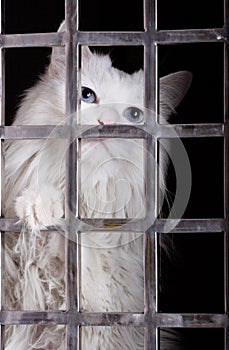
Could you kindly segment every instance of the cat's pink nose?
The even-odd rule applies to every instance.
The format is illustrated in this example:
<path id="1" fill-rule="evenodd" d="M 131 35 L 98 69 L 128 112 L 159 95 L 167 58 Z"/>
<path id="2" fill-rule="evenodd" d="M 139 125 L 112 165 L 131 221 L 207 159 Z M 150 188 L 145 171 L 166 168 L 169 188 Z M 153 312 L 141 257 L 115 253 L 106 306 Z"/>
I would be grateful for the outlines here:
<path id="1" fill-rule="evenodd" d="M 99 115 L 97 119 L 99 124 L 102 125 L 110 125 L 115 124 L 118 122 L 119 118 L 119 113 L 113 108 L 105 107 L 101 107 Z"/>
<path id="2" fill-rule="evenodd" d="M 98 119 L 98 123 L 101 125 L 112 125 L 116 123 L 112 121 L 104 121 L 100 119 Z"/>

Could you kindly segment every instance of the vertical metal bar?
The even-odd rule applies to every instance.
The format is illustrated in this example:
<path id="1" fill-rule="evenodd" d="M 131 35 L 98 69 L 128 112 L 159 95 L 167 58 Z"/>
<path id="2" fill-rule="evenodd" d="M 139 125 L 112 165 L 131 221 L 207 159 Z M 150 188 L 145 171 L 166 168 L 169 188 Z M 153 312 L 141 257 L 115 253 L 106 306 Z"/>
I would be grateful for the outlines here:
<path id="1" fill-rule="evenodd" d="M 4 61 L 5 56 L 4 53 L 5 53 L 3 49 L 1 49 L 0 52 L 0 101 L 1 125 L 5 125 L 5 59 Z M 2 192 L 3 186 L 4 172 L 4 146 L 2 141 L 0 144 L 0 155 L 1 153 L 0 162 L 1 162 L 0 167 L 0 214 L 2 218 Z M 0 270 L 0 301 L 1 305 L 0 306 L 0 310 L 2 310 L 3 306 L 3 259 L 2 242 L 4 237 L 3 236 L 3 232 L 1 232 L 0 235 L 0 265 L 1 263 Z M 1 33 L 3 32 L 2 23 L 3 25 L 3 20 L 2 16 L 4 15 L 4 8 L 2 12 L 2 6 L 3 8 L 5 2 L 0 0 L 0 7 Z M 0 335 L 0 349 L 3 349 L 3 327 L 1 324 Z"/>
<path id="2" fill-rule="evenodd" d="M 144 252 L 145 273 L 144 278 L 145 318 L 145 329 L 144 350 L 157 350 L 158 348 L 157 330 L 153 323 L 154 316 L 157 310 L 157 294 L 156 255 L 156 236 L 158 235 L 149 228 L 145 233 L 144 245 L 145 243 Z M 146 33 L 146 39 L 144 51 L 144 72 L 145 86 L 144 95 L 145 107 L 150 111 L 149 118 L 152 118 L 157 110 L 157 83 L 156 70 L 157 54 L 154 40 L 156 28 L 156 0 L 149 1 L 145 0 L 144 3 L 144 25 Z M 157 167 L 155 167 L 157 158 L 156 145 L 156 141 L 149 137 L 147 141 L 146 152 L 146 218 L 149 222 L 154 220 L 156 216 L 155 204 L 156 200 L 156 195 L 155 187 L 157 175 Z M 149 125 L 150 121 L 148 118 L 145 123 Z"/>
<path id="3" fill-rule="evenodd" d="M 227 35 L 224 35 L 228 38 L 229 22 L 229 5 L 228 0 L 224 0 L 224 26 L 225 34 Z"/>
<path id="4" fill-rule="evenodd" d="M 224 192 L 225 190 L 224 198 L 224 202 L 226 225 L 225 239 L 224 246 L 225 244 L 224 251 L 225 285 L 225 312 L 229 318 L 229 65 L 228 61 L 229 57 L 229 7 L 228 0 L 224 0 L 224 26 L 225 36 L 227 37 L 227 41 L 224 46 L 224 113 L 225 129 L 225 133 L 224 166 Z M 225 331 L 225 350 L 229 348 L 229 330 L 228 327 Z"/>
<path id="5" fill-rule="evenodd" d="M 146 37 L 146 41 L 144 55 L 144 67 L 145 89 L 144 94 L 145 102 L 145 107 L 155 112 L 157 107 L 156 90 L 157 86 L 156 65 L 157 59 L 156 54 L 157 56 L 155 41 L 154 42 L 155 34 L 155 21 L 156 16 L 155 12 L 156 0 L 150 1 L 144 0 L 144 18 L 145 30 L 147 34 Z"/>
<path id="6" fill-rule="evenodd" d="M 156 279 L 156 258 L 157 260 L 156 253 L 156 238 L 157 234 L 149 229 L 145 235 L 144 245 L 145 263 L 145 283 L 144 287 L 145 309 L 145 329 L 144 350 L 158 350 L 158 345 L 157 330 L 154 324 L 153 320 L 156 312 L 156 283 L 155 285 Z"/>
<path id="7" fill-rule="evenodd" d="M 3 57 L 3 50 L 0 50 L 0 67 L 1 65 L 0 74 L 0 100 L 1 108 L 0 106 L 1 114 L 1 125 L 4 125 L 4 112 L 3 110 L 4 106 L 4 102 L 1 100 L 5 97 L 3 97 L 4 84 L 3 73 L 4 68 Z M 1 153 L 0 160 L 0 214 L 2 218 L 2 189 L 4 188 L 3 184 L 4 172 L 4 146 L 2 140 L 0 143 L 0 155 Z M 0 294 L 1 306 L 0 306 L 2 309 L 3 288 L 2 287 L 2 275 L 3 259 L 2 250 L 2 246 L 1 244 L 0 251 L 0 271 L 1 276 L 0 283 Z M 3 234 L 1 231 L 0 236 L 1 234 L 0 241 L 4 240 L 3 239 Z"/>
<path id="8" fill-rule="evenodd" d="M 148 349 L 152 350 L 159 349 L 158 346 L 159 346 L 158 337 L 158 330 L 151 324 L 150 326 L 149 324 L 145 331 L 145 344 L 144 349 Z"/>
<path id="9" fill-rule="evenodd" d="M 76 158 L 78 146 L 78 141 L 74 141 L 74 135 L 70 135 L 66 160 L 66 207 L 67 237 L 66 245 L 67 257 L 67 307 L 69 311 L 77 313 L 79 309 L 77 287 L 77 277 L 78 265 L 77 248 L 75 226 L 75 219 L 77 207 L 76 202 L 77 204 L 77 165 Z M 78 46 L 76 40 L 76 34 L 78 30 L 78 1 L 66 0 L 66 6 L 65 10 L 66 16 L 66 32 L 67 36 L 66 53 L 66 114 L 67 122 L 70 126 L 76 123 L 77 109 L 77 93 L 79 66 L 79 57 Z M 66 341 L 68 350 L 75 350 L 79 349 L 79 327 L 73 324 L 67 324 L 67 339 Z"/>
<path id="10" fill-rule="evenodd" d="M 227 329 L 229 328 L 225 329 L 225 337 L 224 346 L 224 350 L 228 350 L 229 338 L 229 329 Z"/>

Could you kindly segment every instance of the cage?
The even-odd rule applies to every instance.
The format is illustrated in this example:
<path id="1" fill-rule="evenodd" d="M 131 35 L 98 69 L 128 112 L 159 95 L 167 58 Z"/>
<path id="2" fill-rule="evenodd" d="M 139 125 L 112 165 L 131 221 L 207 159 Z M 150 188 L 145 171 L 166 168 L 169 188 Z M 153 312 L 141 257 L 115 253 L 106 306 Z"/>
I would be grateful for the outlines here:
<path id="1" fill-rule="evenodd" d="M 140 329 L 144 339 L 142 349 L 164 349 L 161 339 L 164 334 L 178 335 L 179 342 L 173 349 L 228 349 L 228 136 L 228 1 L 222 1 L 185 4 L 180 0 L 172 1 L 127 1 L 126 7 L 119 1 L 108 3 L 102 0 L 95 3 L 69 0 L 32 3 L 25 0 L 18 2 L 8 0 L 2 3 L 1 64 L 2 68 L 1 91 L 2 124 L 1 128 L 2 150 L 2 184 L 4 180 L 4 143 L 9 140 L 15 142 L 54 139 L 69 139 L 71 144 L 66 155 L 66 203 L 65 222 L 70 236 L 65 240 L 66 290 L 67 306 L 60 310 L 37 310 L 7 309 L 2 298 L 1 322 L 2 332 L 1 348 L 5 349 L 5 329 L 12 324 L 28 330 L 37 325 L 48 332 L 59 327 L 64 329 L 64 349 L 84 349 L 83 340 L 88 328 L 93 327 L 104 338 L 114 327 Z M 178 70 L 190 70 L 193 75 L 193 81 L 189 91 L 170 119 L 169 125 L 156 119 L 153 130 L 150 123 L 146 120 L 143 127 L 120 125 L 104 125 L 94 128 L 74 123 L 75 112 L 79 110 L 78 88 L 80 83 L 81 50 L 86 44 L 93 52 L 110 53 L 114 66 L 129 73 L 144 68 L 144 100 L 147 110 L 159 111 L 160 77 Z M 78 210 L 78 180 L 76 173 L 81 161 L 76 156 L 81 140 L 89 137 L 98 138 L 139 139 L 144 140 L 144 149 L 151 157 L 146 157 L 145 171 L 146 201 L 146 217 L 131 221 L 111 219 L 82 218 Z M 82 255 L 80 249 L 84 225 L 90 225 L 90 230 L 99 234 L 101 228 L 112 227 L 112 232 L 130 231 L 136 233 L 143 233 L 144 241 L 142 252 L 144 283 L 144 309 L 132 311 L 106 311 L 84 312 L 80 306 Z M 42 125 L 11 125 L 23 89 L 29 89 L 48 63 L 52 47 L 65 48 L 66 70 L 66 115 L 74 116 L 64 126 Z M 166 185 L 171 196 L 169 204 L 165 201 L 161 204 L 158 189 L 160 175 L 157 167 L 152 167 L 151 158 L 158 160 L 162 149 L 168 140 L 170 145 L 171 158 L 176 158 L 177 142 L 181 140 L 188 157 L 174 165 L 175 160 L 169 163 Z M 179 188 L 178 177 L 184 181 L 182 191 L 191 182 L 190 198 L 180 212 L 171 211 Z M 0 220 L 3 248 L 5 235 L 15 232 L 20 232 L 22 228 L 17 219 L 2 216 Z M 162 247 L 165 236 L 169 239 L 172 251 L 172 259 Z M 77 238 L 72 239 L 70 232 L 76 229 L 76 224 L 71 215 L 72 211 L 77 215 Z M 63 18 L 67 24 L 64 32 L 56 32 Z M 187 164 L 179 163 L 188 159 L 191 167 L 191 174 Z M 2 277 L 4 273 L 5 261 L 2 256 Z M 0 291 L 4 294 L 4 277 Z M 55 234 L 50 228 L 49 235 Z"/>

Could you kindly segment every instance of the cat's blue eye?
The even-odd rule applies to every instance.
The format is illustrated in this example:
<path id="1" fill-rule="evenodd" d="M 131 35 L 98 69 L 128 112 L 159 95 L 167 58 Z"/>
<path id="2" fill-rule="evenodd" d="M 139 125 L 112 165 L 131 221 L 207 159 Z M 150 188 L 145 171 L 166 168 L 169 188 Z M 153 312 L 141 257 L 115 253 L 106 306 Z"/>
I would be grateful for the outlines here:
<path id="1" fill-rule="evenodd" d="M 125 109 L 123 114 L 125 118 L 129 121 L 133 123 L 141 123 L 143 121 L 144 115 L 143 111 L 140 109 L 136 107 L 129 107 Z"/>
<path id="2" fill-rule="evenodd" d="M 96 103 L 97 97 L 95 93 L 92 89 L 86 87 L 82 87 L 81 90 L 81 100 L 86 103 Z"/>

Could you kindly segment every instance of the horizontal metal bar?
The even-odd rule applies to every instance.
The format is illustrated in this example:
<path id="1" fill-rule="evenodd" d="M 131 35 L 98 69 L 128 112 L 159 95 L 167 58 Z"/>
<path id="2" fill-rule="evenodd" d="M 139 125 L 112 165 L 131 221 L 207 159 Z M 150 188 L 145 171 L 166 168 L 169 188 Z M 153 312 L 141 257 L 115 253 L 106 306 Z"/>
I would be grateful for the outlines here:
<path id="1" fill-rule="evenodd" d="M 152 41 L 158 44 L 186 43 L 207 42 L 223 42 L 227 40 L 224 34 L 224 30 L 220 28 L 216 28 L 212 29 L 205 29 L 197 30 L 199 29 L 176 30 L 164 30 L 152 32 Z M 148 37 L 147 32 L 82 32 L 78 32 L 76 35 L 76 39 L 79 44 L 94 45 L 142 45 L 148 42 Z"/>
<path id="2" fill-rule="evenodd" d="M 69 133 L 69 128 L 67 125 L 65 126 L 41 125 L 24 125 L 20 126 L 0 126 L 0 138 L 5 140 L 9 140 L 13 139 L 17 140 L 30 139 L 40 139 L 55 138 L 59 139 L 60 138 L 67 138 Z"/>
<path id="3" fill-rule="evenodd" d="M 0 139 L 11 140 L 33 139 L 60 138 L 69 138 L 70 134 L 74 138 L 98 138 L 102 137 L 107 138 L 145 138 L 147 135 L 143 128 L 127 125 L 108 125 L 110 126 L 104 125 L 105 126 L 100 125 L 96 126 L 90 125 L 78 125 L 72 126 L 64 125 L 60 126 L 44 125 L 25 125 L 21 126 L 0 126 Z"/>
<path id="4" fill-rule="evenodd" d="M 65 37 L 65 32 L 58 32 L 56 33 L 45 33 L 39 34 L 41 33 L 29 34 L 10 34 L 6 35 L 2 34 L 0 36 L 0 47 L 5 48 L 9 48 L 30 47 L 42 47 L 61 46 L 65 45 L 66 42 Z"/>
<path id="5" fill-rule="evenodd" d="M 73 310 L 65 311 L 49 311 L 45 312 L 27 311 L 0 311 L 0 323 L 5 325 L 8 324 L 26 324 L 30 325 L 35 324 L 49 325 L 56 324 L 65 324 L 89 326 L 90 325 L 119 325 L 140 326 L 144 324 L 144 315 L 140 313 L 80 313 Z"/>
<path id="6" fill-rule="evenodd" d="M 160 233 L 165 233 L 165 227 L 170 227 L 172 228 L 171 232 L 182 233 L 188 232 L 191 233 L 198 233 L 221 232 L 225 231 L 226 225 L 226 219 L 168 219 L 158 219 L 150 226 L 152 230 Z M 100 231 L 129 232 L 143 233 L 147 228 L 144 219 L 135 220 L 125 219 L 127 220 L 111 219 L 83 219 L 81 220 L 77 219 L 76 225 L 76 229 L 82 232 L 95 231 Z M 16 218 L 14 219 L 0 218 L 0 231 L 11 232 L 20 232 L 22 228 L 22 224 Z M 65 224 L 65 220 L 63 218 L 63 226 L 55 227 L 50 227 L 45 231 L 51 231 L 58 230 L 62 231 Z"/>
<path id="7" fill-rule="evenodd" d="M 76 125 L 75 130 L 71 130 L 75 127 L 65 125 L 61 126 L 43 125 L 39 125 L 7 126 L 0 126 L 0 139 L 6 139 L 4 140 L 14 139 L 16 140 L 25 139 L 68 138 L 70 133 L 75 136 L 75 138 L 98 138 L 102 137 L 107 138 L 147 138 L 147 136 L 153 136 L 157 138 L 198 137 L 223 137 L 225 132 L 223 124 L 188 124 L 170 125 L 172 124 L 165 125 L 153 124 L 148 131 L 145 125 L 140 125 L 136 126 L 132 125 L 101 125 L 97 126 L 89 125 Z"/>
<path id="8" fill-rule="evenodd" d="M 174 227 L 171 232 L 182 233 L 188 232 L 189 233 L 208 233 L 213 232 L 211 233 L 221 232 L 225 231 L 226 225 L 226 220 L 224 219 L 180 219 L 182 220 L 172 219 L 168 220 L 164 219 L 159 219 L 156 224 L 155 227 L 158 232 L 164 233 L 163 227 L 164 228 L 167 222 L 169 223 L 171 227 Z"/>
<path id="9" fill-rule="evenodd" d="M 157 127 L 157 131 L 155 131 L 157 137 L 162 138 L 170 138 L 179 137 L 183 138 L 190 137 L 220 137 L 224 136 L 225 133 L 223 124 L 219 124 L 215 123 L 217 124 L 182 124 L 170 125 L 172 124 L 166 125 L 162 125 Z"/>
<path id="10" fill-rule="evenodd" d="M 68 311 L 49 311 L 45 312 L 25 311 L 0 311 L 0 323 L 4 325 L 12 324 L 29 325 L 37 324 L 42 325 L 49 325 L 60 324 L 65 325 L 69 324 L 77 326 L 115 326 L 119 325 L 122 326 L 143 327 L 148 321 L 143 313 L 81 313 L 70 310 Z M 167 328 L 215 328 L 219 327 L 226 328 L 229 324 L 228 318 L 226 314 L 179 314 L 155 313 L 151 323 L 156 327 Z"/>
<path id="11" fill-rule="evenodd" d="M 173 314 L 159 313 L 155 315 L 156 319 L 155 322 L 157 327 L 166 328 L 221 328 L 225 328 L 229 326 L 229 320 L 227 314 L 197 314 L 199 313 L 193 314 Z"/>
<path id="12" fill-rule="evenodd" d="M 84 326 L 91 325 L 97 326 L 102 325 L 112 326 L 113 325 L 132 326 L 136 327 L 143 326 L 145 321 L 144 320 L 144 314 L 142 313 L 79 313 L 79 319 L 80 325 Z"/>
<path id="13" fill-rule="evenodd" d="M 90 45 L 94 46 L 99 45 L 111 46 L 124 45 L 131 45 L 135 46 L 142 45 L 146 42 L 146 32 L 82 32 L 78 31 L 75 36 L 75 40 L 80 44 L 83 45 Z"/>
<path id="14" fill-rule="evenodd" d="M 159 44 L 185 43 L 208 42 L 223 42 L 227 40 L 224 30 L 220 28 L 215 28 L 211 29 L 201 29 L 173 30 L 165 30 L 155 31 L 152 36 L 153 41 Z M 118 45 L 144 45 L 148 40 L 147 32 L 93 32 L 79 31 L 75 33 L 75 40 L 78 44 L 87 45 L 107 45 L 111 46 Z M 68 42 L 64 32 L 59 32 L 55 33 L 44 33 L 22 34 L 0 34 L 0 46 L 3 48 L 21 47 L 62 46 Z"/>
<path id="15" fill-rule="evenodd" d="M 8 311 L 2 310 L 4 311 L 0 311 L 0 323 L 5 325 L 10 324 L 22 324 L 26 325 L 26 324 L 30 325 L 35 324 L 45 325 L 62 324 L 68 324 L 69 320 L 69 318 L 68 314 L 64 311 L 49 311 L 45 312 L 41 311 L 38 312 L 34 311 L 14 311 L 12 310 Z"/>
<path id="16" fill-rule="evenodd" d="M 227 40 L 227 38 L 225 34 L 223 29 L 219 28 L 214 28 L 212 29 L 199 29 L 171 30 L 161 30 L 157 32 L 156 31 L 155 40 L 158 44 L 188 43 L 207 42 L 223 42 Z"/>
<path id="17" fill-rule="evenodd" d="M 183 233 L 187 232 L 192 233 L 200 233 L 221 232 L 225 231 L 226 225 L 225 219 L 158 219 L 151 223 L 146 223 L 144 219 L 134 220 L 102 219 L 82 219 L 81 222 L 86 224 L 85 227 L 82 223 L 81 230 L 92 230 L 96 231 L 105 230 L 109 230 L 120 232 L 132 232 L 141 233 L 146 231 L 150 226 L 153 232 L 166 233 L 169 226 L 172 230 L 169 232 Z"/>

